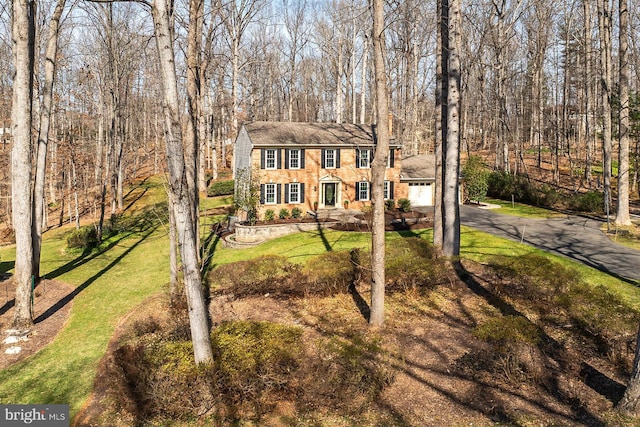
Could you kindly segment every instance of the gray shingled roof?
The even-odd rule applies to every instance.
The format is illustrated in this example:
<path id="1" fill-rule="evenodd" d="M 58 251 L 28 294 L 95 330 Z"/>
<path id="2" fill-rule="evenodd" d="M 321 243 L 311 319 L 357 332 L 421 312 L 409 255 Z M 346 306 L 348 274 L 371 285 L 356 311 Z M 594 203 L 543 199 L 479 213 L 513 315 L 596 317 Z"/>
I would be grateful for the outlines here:
<path id="1" fill-rule="evenodd" d="M 372 126 L 368 125 L 325 123 L 283 122 L 270 122 L 258 121 L 244 124 L 245 128 L 254 146 L 294 145 L 317 146 L 369 146 L 373 145 Z"/>
<path id="2" fill-rule="evenodd" d="M 423 154 L 419 155 L 415 155 L 402 158 L 401 180 L 406 180 L 410 181 L 415 180 L 431 180 L 435 179 L 435 154 Z"/>

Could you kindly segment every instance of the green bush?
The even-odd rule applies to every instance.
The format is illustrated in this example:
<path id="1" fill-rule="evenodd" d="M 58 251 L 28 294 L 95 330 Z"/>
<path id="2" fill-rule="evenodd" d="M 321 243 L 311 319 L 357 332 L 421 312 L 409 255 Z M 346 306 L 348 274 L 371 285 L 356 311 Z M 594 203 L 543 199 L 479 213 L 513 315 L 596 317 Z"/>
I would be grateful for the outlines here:
<path id="1" fill-rule="evenodd" d="M 595 348 L 605 355 L 620 354 L 634 339 L 640 314 L 602 286 L 594 287 L 585 283 L 578 272 L 573 269 L 565 267 L 542 256 L 532 254 L 515 257 L 493 257 L 488 264 L 496 273 L 500 280 L 494 285 L 496 293 L 506 295 L 514 302 L 525 304 L 529 308 L 545 316 L 550 316 L 561 322 L 574 326 L 579 334 L 592 341 Z"/>
<path id="2" fill-rule="evenodd" d="M 326 296 L 335 294 L 348 292 L 350 286 L 355 283 L 357 274 L 357 268 L 354 260 L 357 250 L 350 251 L 336 251 L 326 252 L 309 260 L 304 267 L 305 281 L 304 287 L 307 294 Z"/>
<path id="3" fill-rule="evenodd" d="M 475 336 L 490 344 L 487 350 L 475 350 L 464 356 L 461 360 L 466 359 L 466 364 L 474 367 L 473 375 L 477 375 L 484 370 L 493 377 L 497 376 L 502 378 L 509 383 L 532 382 L 548 382 L 552 377 L 544 354 L 538 347 L 541 342 L 542 332 L 538 327 L 523 316 L 505 316 L 491 318 L 474 329 Z"/>
<path id="4" fill-rule="evenodd" d="M 579 273 L 574 269 L 563 266 L 540 255 L 532 254 L 527 254 L 519 256 L 494 256 L 488 260 L 488 264 L 496 273 L 500 280 L 493 285 L 497 293 L 506 295 L 517 301 L 526 301 L 544 312 L 555 306 L 549 303 L 558 295 L 581 283 L 582 279 Z"/>
<path id="5" fill-rule="evenodd" d="M 275 324 L 270 322 L 236 321 L 224 323 L 216 328 L 211 335 L 214 358 L 214 370 L 218 378 L 219 392 L 233 404 L 249 404 L 256 409 L 261 409 L 278 401 L 278 392 L 292 391 L 295 386 L 294 377 L 304 353 L 301 338 L 302 328 Z"/>
<path id="6" fill-rule="evenodd" d="M 392 210 L 395 208 L 395 201 L 392 199 L 389 199 L 385 200 L 385 210 L 391 211 Z"/>
<path id="7" fill-rule="evenodd" d="M 477 156 L 470 156 L 462 169 L 462 173 L 464 180 L 464 196 L 465 202 L 474 201 L 481 202 L 486 199 L 488 188 L 488 179 L 489 173 L 481 157 Z"/>
<path id="8" fill-rule="evenodd" d="M 357 412 L 367 405 L 376 400 L 385 387 L 392 383 L 394 378 L 389 357 L 383 349 L 379 338 L 369 338 L 361 334 L 354 334 L 346 339 L 335 337 L 322 341 L 319 345 L 320 358 L 314 362 L 314 371 L 322 374 L 322 380 L 315 379 L 305 386 L 309 394 L 314 400 L 307 403 L 315 408 L 320 403 L 335 410 Z"/>
<path id="9" fill-rule="evenodd" d="M 210 272 L 207 276 L 209 287 L 215 291 L 230 292 L 238 296 L 249 295 L 262 295 L 268 293 L 279 295 L 286 295 L 300 293 L 300 283 L 303 279 L 298 265 L 290 262 L 285 257 L 276 255 L 267 255 L 249 260 L 241 261 L 230 264 L 221 265 Z"/>
<path id="10" fill-rule="evenodd" d="M 405 198 L 402 198 L 398 200 L 398 207 L 400 211 L 405 212 L 409 212 L 411 209 L 411 204 L 410 200 Z"/>
<path id="11" fill-rule="evenodd" d="M 213 360 L 212 364 L 197 366 L 193 358 L 193 346 L 187 338 L 176 339 L 171 330 L 157 331 L 154 327 L 150 334 L 140 336 L 129 333 L 107 363 L 105 378 L 109 400 L 121 415 L 131 417 L 132 424 L 165 425 L 192 420 L 206 414 L 222 414 L 221 424 L 235 425 L 238 420 L 259 421 L 262 415 L 271 411 L 279 402 L 290 401 L 300 405 L 301 410 L 322 408 L 343 414 L 353 414 L 374 401 L 393 379 L 389 358 L 381 345 L 381 340 L 358 334 L 337 338 L 311 340 L 312 346 L 318 349 L 318 357 L 309 357 L 306 351 L 302 328 L 261 321 L 234 321 L 221 323 L 211 333 Z M 323 380 L 317 380 L 320 372 Z"/>
<path id="12" fill-rule="evenodd" d="M 583 194 L 577 194 L 572 197 L 571 202 L 571 208 L 581 212 L 598 213 L 604 213 L 604 196 L 602 192 L 596 191 L 590 191 Z"/>
<path id="13" fill-rule="evenodd" d="M 297 219 L 302 217 L 302 215 L 303 211 L 299 208 L 295 207 L 291 210 L 291 217 Z"/>
<path id="14" fill-rule="evenodd" d="M 221 181 L 216 181 L 211 184 L 207 189 L 207 196 L 211 197 L 233 195 L 234 193 L 234 188 L 235 184 L 234 180 L 223 180 Z"/>
<path id="15" fill-rule="evenodd" d="M 273 221 L 275 218 L 275 213 L 273 210 L 269 209 L 268 208 L 265 212 L 264 217 L 265 221 Z"/>
<path id="16" fill-rule="evenodd" d="M 396 289 L 406 290 L 417 288 L 432 287 L 442 282 L 447 277 L 447 269 L 444 260 L 437 257 L 435 249 L 432 244 L 422 238 L 406 238 L 395 240 L 392 244 L 388 244 L 386 248 L 385 267 L 385 276 L 389 290 Z"/>
<path id="17" fill-rule="evenodd" d="M 193 358 L 193 346 L 189 340 L 175 340 L 170 338 L 171 334 L 151 334 L 121 345 L 116 352 L 107 377 L 111 396 L 119 408 L 124 409 L 142 418 L 156 418 L 172 420 L 185 420 L 208 412 L 215 407 L 244 408 L 250 413 L 258 415 L 277 402 L 280 392 L 291 391 L 296 387 L 294 379 L 300 361 L 304 359 L 300 328 L 261 322 L 242 321 L 225 323 L 217 327 L 211 335 L 214 358 L 212 365 L 197 366 Z"/>
<path id="18" fill-rule="evenodd" d="M 97 233 L 97 229 L 92 225 L 90 226 L 85 226 L 75 229 L 71 232 L 67 238 L 67 247 L 70 249 L 75 249 L 90 250 L 96 247 L 99 243 Z"/>
<path id="19" fill-rule="evenodd" d="M 281 219 L 285 219 L 289 218 L 290 214 L 288 210 L 289 209 L 283 208 L 279 210 L 278 217 Z"/>
<path id="20" fill-rule="evenodd" d="M 482 340 L 498 344 L 501 347 L 507 348 L 511 346 L 524 343 L 525 344 L 536 345 L 540 342 L 541 334 L 538 328 L 526 318 L 522 316 L 505 316 L 492 318 L 477 327 L 474 331 L 474 335 Z"/>

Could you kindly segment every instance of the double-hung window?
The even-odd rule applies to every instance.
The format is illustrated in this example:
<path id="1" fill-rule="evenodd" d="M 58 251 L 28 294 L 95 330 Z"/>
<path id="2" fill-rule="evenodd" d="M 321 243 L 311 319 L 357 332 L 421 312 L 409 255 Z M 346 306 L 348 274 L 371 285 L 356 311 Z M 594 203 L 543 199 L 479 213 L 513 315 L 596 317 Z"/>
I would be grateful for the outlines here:
<path id="1" fill-rule="evenodd" d="M 304 168 L 304 163 L 303 156 L 304 151 L 300 149 L 289 149 L 286 154 L 287 156 L 286 160 L 288 169 L 300 169 Z"/>
<path id="2" fill-rule="evenodd" d="M 328 149 L 324 150 L 324 162 L 325 168 L 330 169 L 336 168 L 336 150 L 334 149 Z"/>
<path id="3" fill-rule="evenodd" d="M 292 204 L 296 204 L 301 202 L 301 192 L 300 183 L 292 183 L 288 185 L 288 202 Z"/>
<path id="4" fill-rule="evenodd" d="M 270 169 L 272 170 L 277 169 L 277 158 L 276 149 L 266 149 L 265 152 L 265 159 L 264 166 L 265 164 L 265 169 Z"/>
<path id="5" fill-rule="evenodd" d="M 361 201 L 366 201 L 370 200 L 370 183 L 367 181 L 361 181 L 356 183 L 356 200 Z"/>
<path id="6" fill-rule="evenodd" d="M 370 168 L 370 166 L 372 158 L 372 150 L 370 149 L 356 149 L 356 164 L 357 168 Z"/>
<path id="7" fill-rule="evenodd" d="M 384 184 L 384 199 L 387 200 L 394 199 L 394 182 L 392 181 L 386 181 L 385 179 Z"/>
<path id="8" fill-rule="evenodd" d="M 264 203 L 267 204 L 276 204 L 277 200 L 276 195 L 277 184 L 269 183 L 270 184 L 265 184 L 264 191 Z"/>

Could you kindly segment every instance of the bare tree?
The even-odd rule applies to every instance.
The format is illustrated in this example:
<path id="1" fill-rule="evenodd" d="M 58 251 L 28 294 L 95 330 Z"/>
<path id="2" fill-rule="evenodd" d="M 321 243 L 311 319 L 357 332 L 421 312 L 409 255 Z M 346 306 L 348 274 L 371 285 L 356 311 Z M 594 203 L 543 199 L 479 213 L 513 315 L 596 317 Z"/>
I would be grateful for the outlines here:
<path id="1" fill-rule="evenodd" d="M 384 58 L 386 47 L 385 43 L 384 0 L 373 0 L 372 4 L 373 22 L 372 38 L 373 44 L 373 55 L 375 75 L 376 103 L 376 114 L 375 141 L 376 145 L 374 157 L 371 167 L 372 171 L 372 202 L 373 210 L 372 233 L 372 260 L 371 307 L 369 324 L 373 326 L 382 326 L 384 321 L 385 271 L 385 224 L 384 181 L 389 151 L 389 126 L 388 122 L 389 112 L 387 98 L 387 76 Z"/>
<path id="2" fill-rule="evenodd" d="M 603 158 L 603 177 L 605 213 L 609 214 L 611 199 L 612 150 L 612 122 L 611 113 L 612 83 L 612 54 L 611 41 L 612 43 L 611 28 L 612 24 L 610 0 L 598 0 L 598 16 L 600 43 L 601 77 L 600 76 L 602 105 L 602 115 L 603 119 L 602 128 Z"/>
<path id="3" fill-rule="evenodd" d="M 44 64 L 45 74 L 38 137 L 35 174 L 32 229 L 33 249 L 33 276 L 37 282 L 40 278 L 40 260 L 45 207 L 45 182 L 49 135 L 53 103 L 53 92 L 56 66 L 57 62 L 58 40 L 61 16 L 65 6 L 66 0 L 58 0 L 49 25 L 49 32 Z"/>
<path id="4" fill-rule="evenodd" d="M 22 328 L 30 326 L 33 322 L 33 314 L 30 300 L 33 259 L 32 232 L 33 202 L 31 188 L 31 171 L 32 165 L 31 154 L 33 89 L 35 23 L 35 2 L 28 0 L 14 0 L 12 4 L 12 42 L 15 71 L 13 83 L 12 114 L 11 112 L 13 143 L 11 163 L 13 224 L 15 232 L 16 246 L 16 256 L 14 272 L 14 281 L 16 288 L 14 326 Z"/>
<path id="5" fill-rule="evenodd" d="M 254 20 L 261 9 L 263 5 L 263 0 L 233 0 L 227 1 L 215 0 L 219 2 L 219 9 L 229 37 L 228 41 L 230 49 L 232 72 L 231 78 L 232 82 L 231 97 L 232 104 L 231 107 L 232 127 L 230 136 L 234 139 L 237 134 L 238 128 L 238 111 L 240 99 L 239 86 L 240 71 L 243 67 L 241 55 L 242 40 L 249 26 Z"/>
<path id="6" fill-rule="evenodd" d="M 619 150 L 618 183 L 617 208 L 615 224 L 619 226 L 628 226 L 632 224 L 631 222 L 629 208 L 629 185 L 630 181 L 629 170 L 629 152 L 630 148 L 629 137 L 630 114 L 629 91 L 629 76 L 628 41 L 629 25 L 628 0 L 619 0 L 619 7 L 619 94 L 620 98 L 619 125 Z"/>
<path id="7" fill-rule="evenodd" d="M 288 95 L 287 118 L 289 122 L 294 121 L 293 116 L 294 99 L 296 98 L 296 81 L 299 64 L 302 58 L 302 53 L 309 40 L 308 35 L 308 30 L 306 26 L 306 0 L 298 0 L 292 1 L 284 0 L 284 21 L 286 31 L 289 37 L 288 48 L 286 54 L 288 61 L 288 69 L 287 88 Z"/>
<path id="8" fill-rule="evenodd" d="M 460 155 L 460 75 L 461 13 L 459 0 L 449 0 L 447 5 L 443 2 L 443 14 L 446 14 L 448 23 L 448 31 L 446 35 L 448 50 L 448 66 L 447 73 L 444 79 L 447 83 L 447 93 L 446 138 L 443 139 L 442 160 L 443 177 L 442 188 L 442 223 L 443 231 L 442 250 L 444 255 L 450 257 L 458 256 L 460 252 L 460 224 L 458 191 L 459 185 Z"/>
<path id="9" fill-rule="evenodd" d="M 447 125 L 446 119 L 447 115 L 447 84 L 446 77 L 448 74 L 448 59 L 449 49 L 448 45 L 449 41 L 448 34 L 448 0 L 437 0 L 437 14 L 438 24 L 436 54 L 436 76 L 435 99 L 435 129 L 434 140 L 435 162 L 435 190 L 434 223 L 433 242 L 435 246 L 442 248 L 443 242 L 443 232 L 444 222 L 442 200 L 442 189 L 444 180 L 443 167 L 443 142 L 446 137 Z"/>
<path id="10" fill-rule="evenodd" d="M 198 258 L 198 250 L 193 221 L 193 209 L 187 181 L 186 165 L 179 110 L 179 100 L 173 43 L 172 19 L 171 6 L 167 0 L 154 0 L 151 8 L 155 30 L 155 35 L 158 51 L 164 102 L 165 136 L 167 163 L 169 174 L 169 203 L 175 217 L 187 299 L 191 333 L 196 363 L 205 363 L 211 361 L 213 357 L 210 339 L 206 304 L 204 298 Z"/>

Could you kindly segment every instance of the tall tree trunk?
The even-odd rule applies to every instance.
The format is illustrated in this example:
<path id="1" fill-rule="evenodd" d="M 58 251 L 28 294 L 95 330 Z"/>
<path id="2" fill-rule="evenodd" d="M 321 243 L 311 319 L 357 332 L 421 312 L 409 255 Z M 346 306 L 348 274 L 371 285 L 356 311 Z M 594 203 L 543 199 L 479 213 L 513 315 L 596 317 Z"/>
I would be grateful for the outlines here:
<path id="1" fill-rule="evenodd" d="M 33 313 L 30 299 L 33 255 L 32 236 L 32 220 L 33 210 L 31 192 L 31 155 L 34 53 L 35 23 L 35 2 L 27 0 L 14 0 L 12 12 L 12 44 L 14 55 L 15 73 L 13 83 L 12 112 L 11 110 L 13 144 L 11 160 L 13 222 L 16 242 L 16 252 L 14 274 L 14 282 L 16 287 L 14 327 L 29 327 L 33 322 Z"/>
<path id="2" fill-rule="evenodd" d="M 442 250 L 444 255 L 450 257 L 458 256 L 460 252 L 460 224 L 458 191 L 459 183 L 460 157 L 460 83 L 461 79 L 460 70 L 461 21 L 459 0 L 449 0 L 448 11 L 449 31 L 448 35 L 449 41 L 449 61 L 447 77 L 448 86 L 447 97 L 447 133 L 443 148 L 443 164 L 444 178 L 442 192 L 443 230 L 443 239 Z"/>
<path id="3" fill-rule="evenodd" d="M 385 223 L 384 182 L 387 160 L 389 153 L 389 113 L 387 97 L 387 79 L 384 58 L 386 49 L 384 31 L 384 0 L 373 0 L 373 27 L 372 36 L 373 42 L 376 101 L 376 131 L 374 136 L 376 145 L 374 158 L 372 164 L 372 200 L 373 210 L 372 233 L 372 262 L 371 307 L 369 323 L 373 326 L 382 326 L 384 321 L 385 271 Z"/>
<path id="4" fill-rule="evenodd" d="M 628 16 L 628 0 L 619 0 L 619 89 L 620 95 L 619 130 L 619 150 L 618 183 L 617 208 L 615 224 L 619 226 L 631 226 L 631 222 L 629 208 L 629 188 L 630 184 L 629 167 L 629 154 L 630 148 L 629 133 L 630 115 L 629 92 L 629 71 L 628 48 L 629 14 Z"/>
<path id="5" fill-rule="evenodd" d="M 65 4 L 65 0 L 59 0 L 54 11 L 50 22 L 44 69 L 45 69 L 45 78 L 42 97 L 42 105 L 38 138 L 35 174 L 32 229 L 33 261 L 32 273 L 36 281 L 40 281 L 40 260 L 45 208 L 45 181 L 49 133 L 52 113 L 53 91 L 57 58 L 57 48 L 60 20 Z"/>
<path id="6" fill-rule="evenodd" d="M 171 5 L 165 0 L 154 0 L 152 7 L 156 41 L 160 60 L 159 62 L 164 96 L 165 135 L 167 164 L 169 172 L 170 207 L 173 211 L 177 227 L 177 235 L 183 267 L 184 283 L 187 300 L 195 363 L 209 363 L 213 358 L 209 332 L 207 309 L 203 292 L 198 259 L 198 251 L 192 218 L 194 206 L 190 204 L 189 190 L 185 169 L 184 144 L 182 136 L 179 111 L 179 100 L 173 43 Z"/>
<path id="7" fill-rule="evenodd" d="M 366 98 L 367 86 L 366 84 L 367 80 L 368 58 L 369 50 L 368 45 L 368 41 L 366 38 L 363 42 L 363 57 L 362 64 L 361 83 L 360 106 L 360 124 L 365 124 L 366 116 Z"/>
<path id="8" fill-rule="evenodd" d="M 584 37 L 585 55 L 584 78 L 585 110 L 585 130 L 586 144 L 584 177 L 587 183 L 588 187 L 591 187 L 592 165 L 592 161 L 593 149 L 595 145 L 592 136 L 592 131 L 591 116 L 593 103 L 591 99 L 592 95 L 591 77 L 591 62 L 592 58 L 591 43 L 592 32 L 591 21 L 591 5 L 590 0 L 583 0 L 584 18 Z"/>
<path id="9" fill-rule="evenodd" d="M 438 24 L 436 62 L 435 117 L 436 117 L 435 124 L 436 130 L 434 138 L 435 158 L 435 194 L 434 229 L 433 242 L 435 246 L 442 248 L 444 220 L 442 202 L 442 189 L 444 181 L 443 160 L 443 142 L 446 137 L 447 127 L 446 116 L 447 118 L 447 86 L 446 78 L 448 71 L 449 40 L 448 35 L 448 0 L 437 0 L 437 8 Z"/>
<path id="10" fill-rule="evenodd" d="M 193 231 L 199 248 L 199 197 L 198 174 L 200 136 L 198 122 L 199 122 L 202 92 L 201 69 L 201 41 L 204 16 L 204 0 L 189 0 L 189 21 L 187 55 L 187 94 L 189 113 L 189 124 L 186 128 L 186 132 L 184 140 L 185 146 L 185 173 L 190 196 L 190 203 L 193 207 L 192 214 Z M 200 256 L 197 261 L 200 262 Z"/>
<path id="11" fill-rule="evenodd" d="M 611 24 L 611 7 L 608 0 L 598 0 L 598 11 L 599 33 L 601 45 L 601 50 L 600 54 L 602 70 L 601 79 L 603 127 L 602 131 L 603 145 L 603 177 L 605 214 L 609 214 L 611 203 L 611 185 L 612 163 L 612 130 L 611 107 L 612 83 L 612 75 Z"/>

